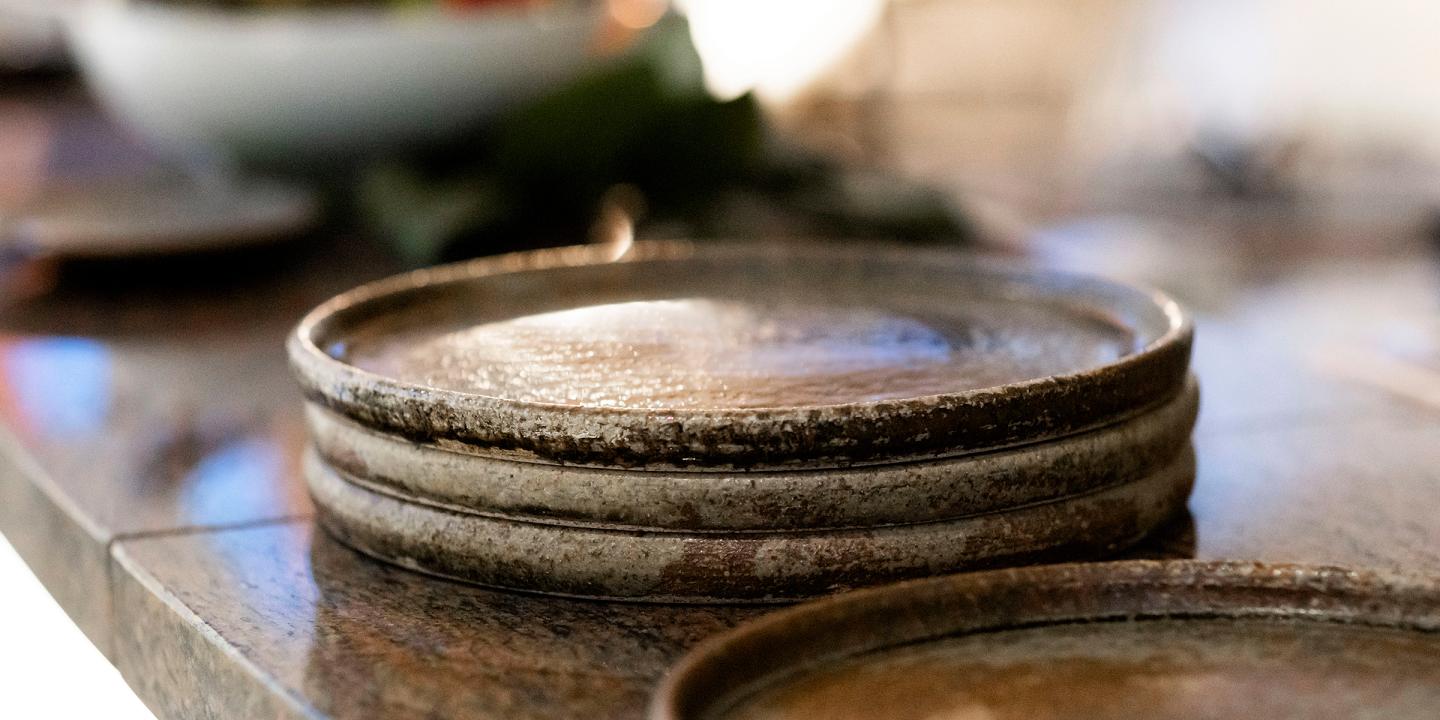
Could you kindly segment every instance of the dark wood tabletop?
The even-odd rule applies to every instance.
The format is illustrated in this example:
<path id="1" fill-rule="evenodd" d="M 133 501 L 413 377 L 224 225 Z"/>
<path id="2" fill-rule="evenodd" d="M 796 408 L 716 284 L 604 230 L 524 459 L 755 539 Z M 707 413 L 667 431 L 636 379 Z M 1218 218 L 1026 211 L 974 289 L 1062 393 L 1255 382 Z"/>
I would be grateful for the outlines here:
<path id="1" fill-rule="evenodd" d="M 0 528 L 79 626 L 109 656 L 145 702 L 163 718 L 557 718 L 638 717 L 655 679 L 687 646 L 762 610 L 589 602 L 488 591 L 392 568 L 353 553 L 316 530 L 297 464 L 305 442 L 298 395 L 286 368 L 282 338 L 304 311 L 333 293 L 396 269 L 386 255 L 347 233 L 329 230 L 279 246 L 206 257 L 78 264 L 32 259 L 0 301 Z M 1204 407 L 1195 435 L 1200 470 L 1188 515 L 1132 554 L 1336 564 L 1440 574 L 1440 268 L 1422 227 L 1369 218 L 1353 222 L 1228 198 L 1200 198 L 1182 208 L 1020 208 L 1045 229 L 1019 243 L 1038 265 L 1086 270 L 1164 287 L 1197 314 L 1196 370 Z M 18 204 L 38 185 L 82 180 L 90 167 L 132 172 L 144 155 L 112 137 L 81 99 L 0 100 L 0 155 L 20 170 L 0 185 L 0 200 Z"/>

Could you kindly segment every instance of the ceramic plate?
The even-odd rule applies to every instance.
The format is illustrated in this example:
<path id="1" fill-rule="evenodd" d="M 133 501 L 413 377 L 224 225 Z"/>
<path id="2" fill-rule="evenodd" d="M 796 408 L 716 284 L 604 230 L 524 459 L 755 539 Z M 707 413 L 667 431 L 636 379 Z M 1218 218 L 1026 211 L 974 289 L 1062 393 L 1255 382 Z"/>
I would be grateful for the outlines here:
<path id="1" fill-rule="evenodd" d="M 950 457 L 1049 440 L 1104 426 L 1146 412 L 1178 394 L 1186 379 L 1191 323 L 1175 303 L 1161 294 L 1085 277 L 1012 269 L 951 252 L 867 245 L 640 243 L 616 260 L 608 247 L 585 247 L 508 256 L 421 271 L 367 285 L 324 304 L 304 319 L 289 342 L 292 363 L 309 400 L 364 426 L 401 437 L 499 459 L 627 468 L 700 470 L 829 468 Z"/>
<path id="2" fill-rule="evenodd" d="M 312 442 L 326 463 L 385 492 L 423 504 L 546 523 L 642 530 L 775 530 L 832 529 L 948 520 L 1081 494 L 1132 481 L 1169 464 L 1188 443 L 1198 408 L 1198 387 L 1192 379 L 1183 392 L 1156 409 L 1109 426 L 1044 443 L 958 457 L 907 463 L 781 472 L 769 471 L 692 472 L 655 470 L 646 472 L 509 461 L 411 441 L 363 427 L 313 403 L 306 409 Z"/>
<path id="3" fill-rule="evenodd" d="M 308 453 L 305 470 L 320 523 L 335 537 L 362 552 L 415 570 L 489 586 L 572 596 L 671 602 L 773 602 L 798 599 L 876 583 L 964 570 L 1037 562 L 1105 557 L 1128 547 L 1183 510 L 1194 479 L 1194 454 L 1187 448 L 1166 465 L 1144 477 L 1090 493 L 996 512 L 942 521 L 851 529 L 756 532 L 663 532 L 554 524 L 437 507 L 394 495 L 333 469 Z"/>
<path id="4" fill-rule="evenodd" d="M 1007 570 L 924 580 L 832 598 L 767 616 L 702 644 L 676 666 L 661 684 L 650 713 L 651 720 L 926 719 L 940 718 L 1141 720 L 1378 718 L 1431 719 L 1440 705 L 1440 585 L 1435 580 L 1342 569 L 1230 562 L 1138 561 Z"/>
<path id="5" fill-rule="evenodd" d="M 0 241 L 23 253 L 72 258 L 101 258 L 211 251 L 284 239 L 309 229 L 319 218 L 319 200 L 311 191 L 287 185 L 261 182 L 207 186 L 186 182 L 138 179 L 128 184 L 114 183 L 51 192 L 6 217 L 0 217 Z"/>

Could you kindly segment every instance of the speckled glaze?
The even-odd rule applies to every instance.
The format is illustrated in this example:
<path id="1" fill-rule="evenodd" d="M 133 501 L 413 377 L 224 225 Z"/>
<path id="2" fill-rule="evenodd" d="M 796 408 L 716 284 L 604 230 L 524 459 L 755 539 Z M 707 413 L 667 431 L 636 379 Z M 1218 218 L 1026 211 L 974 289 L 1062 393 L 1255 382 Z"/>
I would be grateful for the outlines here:
<path id="1" fill-rule="evenodd" d="M 308 454 L 305 470 L 321 524 L 339 540 L 366 553 L 412 569 L 489 586 L 575 596 L 672 602 L 770 602 L 807 597 L 876 583 L 954 571 L 1060 559 L 1088 559 L 1110 555 L 1133 544 L 1183 509 L 1194 479 L 1194 453 L 1187 447 L 1169 464 L 1144 478 L 1084 495 L 961 519 L 873 528 L 784 532 L 704 533 L 640 531 L 569 526 L 514 520 L 432 507 L 365 488 Z"/>
<path id="2" fill-rule="evenodd" d="M 415 502 L 519 520 L 642 529 L 720 530 L 823 529 L 945 520 L 1051 500 L 1121 484 L 1143 477 L 1171 462 L 1188 441 L 1199 405 L 1198 385 L 1192 378 L 1183 391 L 1155 410 L 1111 426 L 1040 444 L 948 459 L 838 469 L 779 472 L 642 472 L 507 461 L 414 442 L 368 429 L 315 404 L 306 408 L 312 441 L 325 462 L 367 486 Z"/>
<path id="3" fill-rule="evenodd" d="M 693 245 L 685 243 L 640 243 L 613 263 L 607 248 L 583 247 L 512 255 L 420 271 L 363 286 L 327 302 L 303 319 L 288 343 L 292 365 L 308 399 L 362 425 L 399 436 L 502 459 L 640 469 L 706 470 L 827 468 L 948 457 L 1062 437 L 1140 414 L 1175 394 L 1184 383 L 1191 341 L 1191 322 L 1173 301 L 1162 295 L 1077 276 L 1019 271 L 951 252 L 850 245 Z M 377 346 L 436 347 L 435 367 L 468 360 L 458 346 L 436 340 L 490 323 L 609 304 L 701 298 L 780 306 L 797 303 L 882 310 L 887 318 L 959 313 L 953 332 L 966 339 L 967 367 L 983 367 L 984 357 L 1008 365 L 1026 352 L 1024 328 L 1063 314 L 1077 323 L 1102 324 L 1129 340 L 1111 361 L 1082 362 L 1067 371 L 988 385 L 982 380 L 992 374 L 957 375 L 953 388 L 919 382 L 928 394 L 874 399 L 858 391 L 853 402 L 834 402 L 834 391 L 796 395 L 794 389 L 756 394 L 722 386 L 718 399 L 668 405 L 652 397 L 630 406 L 624 398 L 606 398 L 599 404 L 544 402 L 439 387 L 381 371 L 387 362 L 361 360 Z M 915 341 L 916 327 L 866 321 L 857 326 Z M 482 387 L 515 388 L 512 376 L 481 366 Z M 827 399 L 827 403 L 753 407 L 755 397 Z M 967 303 L 997 308 L 982 316 L 964 317 Z M 778 332 L 794 335 L 794 316 L 786 315 Z M 804 354 L 794 354 L 796 372 L 807 370 Z M 744 382 L 777 383 L 774 373 Z M 626 374 L 655 372 L 643 363 Z M 853 375 L 838 375 L 848 388 Z"/>
<path id="4" fill-rule="evenodd" d="M 1017 569 L 922 580 L 840 596 L 769 615 L 700 644 L 666 675 L 651 706 L 650 720 L 832 718 L 901 720 L 936 717 L 1051 718 L 1432 718 L 1440 698 L 1440 584 L 1433 578 L 1315 566 L 1271 565 L 1250 562 L 1132 561 Z"/>

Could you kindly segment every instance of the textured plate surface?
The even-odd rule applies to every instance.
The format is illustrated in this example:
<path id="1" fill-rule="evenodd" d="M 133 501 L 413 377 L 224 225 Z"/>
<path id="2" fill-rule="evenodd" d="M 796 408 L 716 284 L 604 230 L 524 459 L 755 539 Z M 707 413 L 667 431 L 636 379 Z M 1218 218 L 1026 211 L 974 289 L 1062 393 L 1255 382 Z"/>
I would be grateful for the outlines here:
<path id="1" fill-rule="evenodd" d="M 945 520 L 1051 500 L 1132 481 L 1165 466 L 1188 443 L 1200 400 L 1193 377 L 1182 392 L 1158 408 L 1110 426 L 1039 444 L 953 458 L 899 464 L 781 472 L 643 472 L 510 461 L 417 443 L 362 427 L 312 403 L 307 410 L 312 442 L 327 463 L 383 492 L 437 506 L 542 522 L 658 529 L 719 530 L 810 529 L 869 526 Z"/>
<path id="2" fill-rule="evenodd" d="M 292 361 L 309 398 L 359 423 L 392 433 L 498 457 L 605 466 L 700 469 L 839 466 L 948 456 L 1048 439 L 1115 422 L 1173 397 L 1184 381 L 1191 334 L 1189 322 L 1173 302 L 1161 295 L 1086 278 L 1003 269 L 954 253 L 837 245 L 713 245 L 639 244 L 617 262 L 606 262 L 606 248 L 578 248 L 507 256 L 413 273 L 359 288 L 320 307 L 301 323 L 290 343 Z"/>
<path id="3" fill-rule="evenodd" d="M 953 520 L 862 529 L 780 532 L 724 533 L 653 532 L 589 528 L 515 520 L 430 507 L 364 487 L 322 463 L 313 452 L 307 454 L 306 473 L 321 525 L 340 540 L 368 554 L 420 571 L 496 587 L 578 596 L 678 602 L 780 601 L 911 577 L 1037 561 L 1104 557 L 1131 545 L 1182 510 L 1194 480 L 1194 455 L 1187 446 L 1170 464 L 1141 479 L 1077 497 Z"/>
<path id="4" fill-rule="evenodd" d="M 932 579 L 850 594 L 773 614 L 704 643 L 668 673 L 652 705 L 652 720 L 719 718 L 781 719 L 1058 718 L 1433 718 L 1440 697 L 1440 584 L 1434 580 L 1325 568 L 1229 562 L 1137 561 L 1018 569 Z"/>

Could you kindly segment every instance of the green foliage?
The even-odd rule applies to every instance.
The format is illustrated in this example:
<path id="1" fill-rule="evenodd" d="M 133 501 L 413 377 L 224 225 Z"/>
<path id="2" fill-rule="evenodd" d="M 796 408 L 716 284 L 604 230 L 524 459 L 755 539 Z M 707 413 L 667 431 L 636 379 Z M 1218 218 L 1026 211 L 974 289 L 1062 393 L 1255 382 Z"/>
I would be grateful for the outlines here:
<path id="1" fill-rule="evenodd" d="M 697 233 L 727 231 L 714 212 L 717 199 L 736 193 L 758 197 L 838 234 L 918 235 L 957 238 L 966 234 L 941 197 L 897 183 L 888 193 L 896 197 L 879 205 L 851 195 L 845 173 L 811 157 L 787 157 L 769 148 L 760 108 L 751 96 L 717 102 L 705 91 L 701 66 L 684 19 L 670 14 L 648 32 L 644 42 L 620 59 L 560 89 L 513 109 L 460 142 L 406 162 L 375 167 L 362 180 L 359 200 L 381 232 L 394 240 L 401 255 L 415 264 L 528 247 L 582 242 L 607 192 L 619 185 L 635 189 L 643 196 L 648 219 L 682 224 Z"/>

